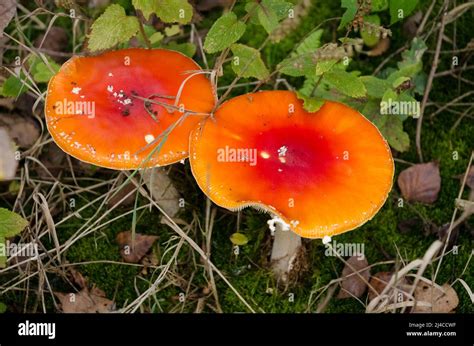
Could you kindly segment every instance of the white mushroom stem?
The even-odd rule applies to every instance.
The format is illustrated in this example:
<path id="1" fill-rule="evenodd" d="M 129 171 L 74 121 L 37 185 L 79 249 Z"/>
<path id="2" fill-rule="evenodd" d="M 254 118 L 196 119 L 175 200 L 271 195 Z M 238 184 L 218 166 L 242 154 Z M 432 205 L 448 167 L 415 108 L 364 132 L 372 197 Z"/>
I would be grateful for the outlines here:
<path id="1" fill-rule="evenodd" d="M 271 268 L 278 282 L 285 284 L 287 284 L 291 272 L 294 268 L 295 261 L 302 245 L 301 237 L 297 234 L 290 230 L 290 226 L 278 217 L 275 217 L 268 221 L 269 227 L 274 236 L 274 240 L 271 255 Z"/>

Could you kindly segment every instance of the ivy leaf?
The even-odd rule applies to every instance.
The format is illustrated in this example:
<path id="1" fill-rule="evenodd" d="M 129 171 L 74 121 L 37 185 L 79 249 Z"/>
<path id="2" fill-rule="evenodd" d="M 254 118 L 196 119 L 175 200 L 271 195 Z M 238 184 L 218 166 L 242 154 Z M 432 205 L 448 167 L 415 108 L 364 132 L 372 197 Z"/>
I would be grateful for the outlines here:
<path id="1" fill-rule="evenodd" d="M 352 22 L 357 12 L 358 6 L 358 1 L 356 0 L 341 0 L 341 6 L 342 8 L 346 8 L 346 10 L 342 16 L 340 24 L 338 28 L 339 29 L 345 28 L 350 22 Z"/>
<path id="2" fill-rule="evenodd" d="M 279 65 L 279 71 L 287 75 L 294 76 L 302 76 L 314 74 L 315 65 L 318 64 L 311 53 L 316 52 L 319 47 L 320 47 L 323 30 L 320 29 L 313 32 L 298 45 L 294 53 L 291 54 L 289 58 L 283 60 Z"/>
<path id="3" fill-rule="evenodd" d="M 297 98 L 303 100 L 303 107 L 306 111 L 311 112 L 315 112 L 317 111 L 324 105 L 325 101 L 323 98 L 316 96 L 308 96 L 304 94 L 300 91 L 297 91 Z"/>
<path id="4" fill-rule="evenodd" d="M 127 41 L 132 37 L 136 35 L 139 29 L 139 23 L 137 18 L 132 16 L 127 16 L 123 7 L 117 4 L 112 4 L 105 11 L 92 25 L 92 30 L 89 39 L 88 46 L 91 51 L 101 50 L 110 48 L 120 43 L 123 43 Z"/>
<path id="5" fill-rule="evenodd" d="M 29 223 L 19 215 L 4 208 L 0 208 L 0 236 L 7 238 L 12 237 L 20 233 Z"/>
<path id="6" fill-rule="evenodd" d="M 367 91 L 363 82 L 356 76 L 343 70 L 338 70 L 334 69 L 329 71 L 324 74 L 324 80 L 330 85 L 343 94 L 354 98 L 358 98 L 363 97 L 367 95 Z"/>
<path id="7" fill-rule="evenodd" d="M 209 53 L 214 53 L 223 50 L 239 40 L 244 33 L 246 29 L 246 25 L 242 22 L 238 20 L 236 15 L 232 12 L 230 12 L 220 17 L 214 24 L 213 24 L 206 37 L 204 44 L 204 49 Z"/>
<path id="8" fill-rule="evenodd" d="M 391 25 L 407 17 L 411 14 L 418 4 L 419 0 L 390 0 L 390 6 L 389 4 L 390 9 Z"/>
<path id="9" fill-rule="evenodd" d="M 389 83 L 385 80 L 372 76 L 362 76 L 358 78 L 364 83 L 365 87 L 366 87 L 368 96 L 376 98 L 382 98 L 386 90 L 390 88 L 390 83 Z"/>
<path id="10" fill-rule="evenodd" d="M 5 97 L 18 97 L 22 94 L 26 92 L 28 89 L 26 82 L 24 83 L 22 79 L 12 75 L 12 76 L 8 77 L 5 81 L 0 89 L 0 94 Z M 24 77 L 23 73 L 20 75 Z"/>
<path id="11" fill-rule="evenodd" d="M 269 74 L 269 72 L 266 67 L 260 56 L 260 52 L 257 50 L 248 46 L 241 44 L 234 44 L 231 46 L 231 50 L 234 56 L 232 63 L 232 68 L 236 74 L 245 77 L 254 77 L 261 80 L 267 78 Z"/>
<path id="12" fill-rule="evenodd" d="M 151 14 L 155 13 L 161 20 L 167 23 L 176 23 L 185 24 L 190 22 L 192 18 L 193 13 L 193 9 L 187 0 L 133 0 L 133 6 L 137 9 L 141 11 L 146 20 L 148 20 Z"/>

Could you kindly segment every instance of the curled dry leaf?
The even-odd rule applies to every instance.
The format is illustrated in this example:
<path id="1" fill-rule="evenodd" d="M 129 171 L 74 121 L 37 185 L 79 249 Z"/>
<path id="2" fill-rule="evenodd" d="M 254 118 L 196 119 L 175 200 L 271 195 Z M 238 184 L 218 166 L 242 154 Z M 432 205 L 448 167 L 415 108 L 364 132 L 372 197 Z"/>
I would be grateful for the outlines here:
<path id="1" fill-rule="evenodd" d="M 414 165 L 402 171 L 398 178 L 398 184 L 403 196 L 406 200 L 431 204 L 437 200 L 441 184 L 441 180 L 438 163 L 434 162 L 427 163 Z"/>
<path id="2" fill-rule="evenodd" d="M 367 55 L 371 57 L 379 56 L 383 54 L 389 49 L 390 45 L 390 39 L 388 37 L 380 39 L 376 46 L 374 48 L 367 52 Z"/>
<path id="3" fill-rule="evenodd" d="M 158 238 L 157 236 L 152 236 L 135 233 L 135 239 L 132 239 L 132 231 L 125 231 L 119 233 L 116 238 L 117 242 L 120 246 L 120 253 L 122 257 L 126 262 L 133 263 L 138 263 L 148 252 L 151 248 L 153 244 Z"/>
<path id="4" fill-rule="evenodd" d="M 24 117 L 17 114 L 0 114 L 0 128 L 4 128 L 9 134 L 11 138 L 19 147 L 26 148 L 30 148 L 36 141 L 40 137 L 40 132 L 38 127 L 33 119 L 29 117 Z"/>
<path id="5" fill-rule="evenodd" d="M 61 311 L 64 313 L 109 313 L 115 311 L 115 303 L 112 301 L 106 298 L 104 292 L 96 288 L 92 288 L 90 291 L 87 287 L 76 293 L 68 293 L 54 292 L 55 296 L 59 299 L 61 306 Z"/>
<path id="6" fill-rule="evenodd" d="M 366 267 L 368 267 L 368 262 L 364 255 L 356 255 L 349 258 L 342 272 L 342 278 L 341 289 L 337 297 L 340 299 L 352 297 L 361 297 L 364 293 L 367 287 L 367 282 L 369 281 L 370 273 L 370 269 Z"/>
<path id="7" fill-rule="evenodd" d="M 422 281 L 420 281 L 415 290 L 414 295 L 415 299 L 418 303 L 422 302 L 430 304 L 430 306 L 426 306 L 416 305 L 412 311 L 415 313 L 448 313 L 453 311 L 459 304 L 459 299 L 455 290 L 447 283 L 440 288 Z"/>
<path id="8" fill-rule="evenodd" d="M 11 140 L 8 134 L 4 129 L 0 128 L 0 181 L 5 180 L 12 179 L 15 175 L 18 163 L 15 157 Z"/>
<path id="9" fill-rule="evenodd" d="M 369 283 L 374 290 L 373 291 L 370 287 L 368 297 L 370 302 L 371 301 L 380 294 L 381 294 L 387 285 L 390 281 L 394 273 L 390 272 L 379 272 L 372 276 Z M 406 300 L 406 296 L 401 292 L 409 292 L 409 284 L 405 277 L 398 280 L 394 287 L 389 289 L 386 293 L 390 299 L 391 303 L 398 302 Z"/>

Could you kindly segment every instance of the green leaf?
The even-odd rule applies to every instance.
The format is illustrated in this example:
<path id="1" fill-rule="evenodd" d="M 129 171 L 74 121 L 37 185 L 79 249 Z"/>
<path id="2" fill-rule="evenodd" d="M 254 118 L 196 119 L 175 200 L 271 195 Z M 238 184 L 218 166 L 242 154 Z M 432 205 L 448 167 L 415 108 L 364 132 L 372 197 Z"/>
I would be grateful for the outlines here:
<path id="1" fill-rule="evenodd" d="M 155 13 L 161 20 L 167 23 L 179 23 L 184 24 L 189 23 L 192 18 L 193 13 L 193 9 L 187 0 L 133 0 L 133 6 L 137 9 L 141 11 L 146 20 L 148 20 L 151 14 Z"/>
<path id="2" fill-rule="evenodd" d="M 21 79 L 15 76 L 9 76 L 5 81 L 0 89 L 0 94 L 5 97 L 17 97 L 26 92 L 28 89 L 27 85 L 25 85 Z"/>
<path id="3" fill-rule="evenodd" d="M 350 22 L 352 22 L 357 12 L 358 6 L 358 1 L 356 0 L 341 0 L 341 7 L 346 9 L 342 17 L 340 24 L 338 28 L 339 29 L 345 28 Z"/>
<path id="4" fill-rule="evenodd" d="M 280 20 L 288 17 L 289 11 L 293 6 L 292 3 L 282 0 L 263 0 L 259 1 L 251 1 L 246 4 L 245 9 L 250 15 L 250 22 L 254 24 L 260 24 L 269 34 L 277 27 Z"/>
<path id="5" fill-rule="evenodd" d="M 19 215 L 4 208 L 0 208 L 0 236 L 7 238 L 12 237 L 20 233 L 29 223 Z"/>
<path id="6" fill-rule="evenodd" d="M 246 29 L 246 25 L 242 22 L 238 20 L 236 15 L 232 12 L 230 12 L 220 17 L 214 24 L 213 24 L 206 37 L 204 44 L 204 49 L 209 53 L 214 53 L 223 50 L 239 40 L 244 33 Z"/>
<path id="7" fill-rule="evenodd" d="M 403 129 L 403 122 L 398 116 L 394 115 L 381 115 L 375 119 L 374 123 L 379 129 L 382 134 L 388 142 L 390 146 L 398 151 L 403 152 L 409 150 L 410 140 L 408 135 Z"/>
<path id="8" fill-rule="evenodd" d="M 261 80 L 267 78 L 269 74 L 269 72 L 261 58 L 259 51 L 255 49 L 242 44 L 234 44 L 231 46 L 231 50 L 234 56 L 231 64 L 233 69 L 236 74 L 245 77 L 254 77 Z"/>
<path id="9" fill-rule="evenodd" d="M 189 57 L 193 57 L 195 54 L 197 49 L 195 44 L 189 42 L 181 43 L 177 43 L 173 41 L 162 47 L 164 48 L 177 51 Z"/>
<path id="10" fill-rule="evenodd" d="M 369 32 L 369 30 L 365 28 L 362 28 L 360 33 L 363 40 L 366 46 L 371 47 L 372 47 L 376 46 L 379 41 L 379 34 L 374 32 Z M 364 18 L 364 22 L 370 23 L 375 25 L 380 26 L 381 20 L 380 22 L 380 17 L 377 15 L 371 15 L 369 16 L 365 16 Z"/>
<path id="11" fill-rule="evenodd" d="M 35 59 L 32 65 L 30 65 L 30 70 L 32 74 L 35 81 L 39 83 L 47 83 L 55 74 L 59 72 L 60 66 L 51 59 L 48 59 L 49 67 L 39 58 L 35 57 Z"/>
<path id="12" fill-rule="evenodd" d="M 325 101 L 323 98 L 315 96 L 308 96 L 299 91 L 296 92 L 298 99 L 304 100 L 303 101 L 303 107 L 306 111 L 311 112 L 315 112 L 319 110 L 323 105 Z"/>
<path id="13" fill-rule="evenodd" d="M 165 30 L 165 34 L 168 38 L 169 37 L 179 34 L 181 30 L 179 25 L 173 25 L 170 27 L 165 27 L 164 32 Z"/>
<path id="14" fill-rule="evenodd" d="M 402 77 L 399 77 L 392 82 L 392 87 L 395 88 L 399 87 L 399 86 L 405 82 L 410 80 L 410 78 L 405 76 L 400 76 Z"/>
<path id="15" fill-rule="evenodd" d="M 0 313 L 5 313 L 7 309 L 7 307 L 4 303 L 0 302 Z"/>
<path id="16" fill-rule="evenodd" d="M 371 12 L 379 12 L 387 9 L 388 7 L 388 0 L 372 0 Z"/>
<path id="17" fill-rule="evenodd" d="M 114 4 L 108 7 L 105 11 L 92 25 L 92 29 L 89 38 L 88 46 L 91 51 L 101 50 L 110 48 L 120 43 L 123 43 L 127 41 L 132 37 L 136 35 L 139 29 L 139 23 L 137 18 L 132 16 L 126 16 L 125 11 L 120 5 Z"/>
<path id="18" fill-rule="evenodd" d="M 299 55 L 307 53 L 314 52 L 320 47 L 321 43 L 321 37 L 323 33 L 323 32 L 322 28 L 313 32 L 309 35 L 297 46 L 296 50 L 296 54 Z"/>
<path id="19" fill-rule="evenodd" d="M 160 32 L 154 32 L 149 38 L 150 43 L 153 45 L 162 41 L 164 37 L 164 35 Z"/>
<path id="20" fill-rule="evenodd" d="M 355 98 L 363 97 L 367 95 L 367 91 L 365 86 L 363 82 L 356 76 L 343 70 L 332 70 L 325 73 L 323 79 L 328 83 L 337 90 L 345 95 Z"/>
<path id="21" fill-rule="evenodd" d="M 389 83 L 385 80 L 372 76 L 362 76 L 358 78 L 364 83 L 364 84 L 367 90 L 367 92 L 368 96 L 376 98 L 382 98 L 386 90 L 390 88 L 390 83 Z"/>
<path id="22" fill-rule="evenodd" d="M 390 9 L 391 25 L 399 21 L 408 17 L 411 13 L 417 7 L 419 0 L 390 0 Z"/>
<path id="23" fill-rule="evenodd" d="M 230 238 L 231 242 L 235 245 L 240 246 L 246 245 L 248 242 L 248 237 L 241 233 L 233 233 Z"/>

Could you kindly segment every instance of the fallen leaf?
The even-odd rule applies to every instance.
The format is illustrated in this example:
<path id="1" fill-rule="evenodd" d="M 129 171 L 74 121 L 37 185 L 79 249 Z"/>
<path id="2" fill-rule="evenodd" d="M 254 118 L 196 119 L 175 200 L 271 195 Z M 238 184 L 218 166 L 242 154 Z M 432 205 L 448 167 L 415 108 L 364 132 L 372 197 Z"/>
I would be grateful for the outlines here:
<path id="1" fill-rule="evenodd" d="M 151 248 L 153 244 L 158 238 L 157 236 L 145 235 L 137 233 L 135 235 L 135 239 L 132 239 L 132 231 L 125 231 L 119 233 L 116 238 L 117 243 L 120 245 L 120 253 L 122 257 L 126 262 L 131 263 L 138 263 L 148 252 Z"/>
<path id="2" fill-rule="evenodd" d="M 55 296 L 59 299 L 61 306 L 62 313 L 112 313 L 115 309 L 115 303 L 112 301 L 106 298 L 104 292 L 93 287 L 90 291 L 87 287 L 76 293 L 68 293 L 54 292 Z"/>
<path id="3" fill-rule="evenodd" d="M 80 288 L 82 289 L 87 287 L 87 281 L 82 274 L 73 268 L 72 267 L 69 271 L 72 279 L 75 284 Z"/>
<path id="4" fill-rule="evenodd" d="M 3 36 L 3 32 L 4 30 L 15 15 L 16 13 L 17 0 L 2 0 L 0 3 L 0 37 Z"/>
<path id="5" fill-rule="evenodd" d="M 370 281 L 370 285 L 374 290 L 369 288 L 369 292 L 368 296 L 370 302 L 371 301 L 380 294 L 381 294 L 393 276 L 393 272 L 379 272 L 371 277 Z M 409 283 L 405 278 L 401 278 L 394 287 L 388 290 L 387 295 L 392 297 L 391 302 L 400 301 L 399 297 L 403 297 L 402 301 L 407 299 L 405 295 L 400 296 L 398 293 L 402 293 L 399 291 L 408 292 L 409 290 Z"/>
<path id="6" fill-rule="evenodd" d="M 438 163 L 434 162 L 427 163 L 414 165 L 402 171 L 398 178 L 398 184 L 403 196 L 406 200 L 431 204 L 437 200 L 441 184 L 441 180 Z"/>
<path id="7" fill-rule="evenodd" d="M 0 114 L 0 128 L 5 129 L 8 133 L 10 137 L 19 147 L 26 148 L 30 148 L 36 141 L 40 137 L 40 132 L 39 128 L 36 123 L 32 118 L 28 117 L 24 117 L 17 114 Z"/>
<path id="8" fill-rule="evenodd" d="M 18 162 L 15 158 L 15 154 L 13 148 L 11 140 L 8 134 L 4 129 L 0 128 L 0 181 L 4 180 L 8 180 L 14 178 L 18 164 Z"/>
<path id="9" fill-rule="evenodd" d="M 370 269 L 366 267 L 368 267 L 368 262 L 365 256 L 357 255 L 350 257 L 347 261 L 347 263 L 342 272 L 342 276 L 341 289 L 337 297 L 339 299 L 349 298 L 354 296 L 357 297 L 361 297 L 366 290 L 370 275 Z M 362 269 L 367 268 L 366 271 Z"/>
<path id="10" fill-rule="evenodd" d="M 411 311 L 415 313 L 448 313 L 453 311 L 459 304 L 459 299 L 455 290 L 447 283 L 442 286 L 441 289 L 433 285 L 431 285 L 423 281 L 420 281 L 415 289 L 414 296 L 417 303 L 424 302 L 429 304 L 432 306 L 426 306 L 416 305 Z"/>
<path id="11" fill-rule="evenodd" d="M 153 198 L 160 207 L 171 217 L 176 216 L 180 210 L 179 200 L 180 196 L 173 183 L 163 168 L 155 167 L 157 168 L 147 169 L 141 172 L 142 177 Z"/>

